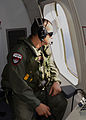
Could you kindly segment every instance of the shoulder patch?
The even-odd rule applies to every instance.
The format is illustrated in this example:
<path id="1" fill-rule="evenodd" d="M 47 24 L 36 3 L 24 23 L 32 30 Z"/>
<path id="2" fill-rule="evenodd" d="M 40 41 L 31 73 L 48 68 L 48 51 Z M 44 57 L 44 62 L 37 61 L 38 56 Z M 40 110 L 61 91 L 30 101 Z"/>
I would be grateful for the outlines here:
<path id="1" fill-rule="evenodd" d="M 13 64 L 17 64 L 22 60 L 23 56 L 19 53 L 13 53 L 12 58 L 12 62 Z"/>

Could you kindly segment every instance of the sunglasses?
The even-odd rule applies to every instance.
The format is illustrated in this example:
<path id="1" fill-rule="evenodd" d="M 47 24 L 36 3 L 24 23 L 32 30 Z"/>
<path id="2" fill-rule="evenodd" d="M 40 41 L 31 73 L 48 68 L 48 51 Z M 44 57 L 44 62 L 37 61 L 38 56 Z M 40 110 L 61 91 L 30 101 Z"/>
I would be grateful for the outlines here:
<path id="1" fill-rule="evenodd" d="M 53 34 L 53 32 L 50 32 L 48 34 L 51 38 Z"/>

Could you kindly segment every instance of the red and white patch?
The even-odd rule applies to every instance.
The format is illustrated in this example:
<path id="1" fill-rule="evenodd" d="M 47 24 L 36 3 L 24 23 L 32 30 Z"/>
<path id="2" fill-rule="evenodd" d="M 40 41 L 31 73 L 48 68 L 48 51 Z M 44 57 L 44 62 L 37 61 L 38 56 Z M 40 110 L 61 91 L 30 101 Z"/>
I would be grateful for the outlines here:
<path id="1" fill-rule="evenodd" d="M 13 64 L 17 64 L 22 60 L 23 56 L 19 53 L 13 53 L 12 60 Z"/>

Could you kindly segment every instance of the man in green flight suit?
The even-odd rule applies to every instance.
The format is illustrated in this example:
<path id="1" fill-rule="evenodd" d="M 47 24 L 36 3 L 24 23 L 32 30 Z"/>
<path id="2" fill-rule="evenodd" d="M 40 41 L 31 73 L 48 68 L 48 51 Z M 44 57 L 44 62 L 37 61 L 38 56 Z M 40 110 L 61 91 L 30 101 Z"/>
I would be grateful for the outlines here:
<path id="1" fill-rule="evenodd" d="M 37 119 L 37 115 L 42 116 L 44 116 L 45 120 L 47 120 L 53 116 L 52 120 L 62 120 L 67 104 L 67 102 L 61 90 L 60 85 L 60 81 L 58 76 L 59 72 L 53 60 L 50 48 L 50 41 L 52 37 L 53 32 L 53 28 L 51 23 L 48 20 L 44 19 L 38 18 L 36 19 L 35 19 L 31 27 L 31 34 L 28 39 L 23 40 L 11 50 L 11 51 L 8 55 L 7 60 L 8 62 L 5 67 L 2 74 L 2 82 L 1 80 L 2 87 L 6 92 L 8 99 L 9 102 L 13 110 L 14 115 L 13 116 L 13 120 L 35 120 Z M 9 91 L 11 91 L 11 92 L 10 96 L 8 96 Z"/>

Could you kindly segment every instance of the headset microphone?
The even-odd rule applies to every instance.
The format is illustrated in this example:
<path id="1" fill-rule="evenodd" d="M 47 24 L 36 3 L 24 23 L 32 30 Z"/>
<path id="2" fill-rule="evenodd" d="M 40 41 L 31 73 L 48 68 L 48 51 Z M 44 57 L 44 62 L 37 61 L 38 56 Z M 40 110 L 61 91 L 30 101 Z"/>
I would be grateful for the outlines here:
<path id="1" fill-rule="evenodd" d="M 49 43 L 52 45 L 53 43 L 54 42 Z"/>
<path id="2" fill-rule="evenodd" d="M 54 44 L 52 43 L 54 42 L 51 42 L 47 44 L 51 45 Z"/>
<path id="3" fill-rule="evenodd" d="M 52 45 L 54 43 L 52 42 L 48 43 L 44 40 L 41 41 L 48 44 L 48 45 Z"/>

